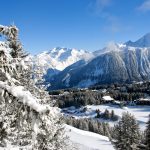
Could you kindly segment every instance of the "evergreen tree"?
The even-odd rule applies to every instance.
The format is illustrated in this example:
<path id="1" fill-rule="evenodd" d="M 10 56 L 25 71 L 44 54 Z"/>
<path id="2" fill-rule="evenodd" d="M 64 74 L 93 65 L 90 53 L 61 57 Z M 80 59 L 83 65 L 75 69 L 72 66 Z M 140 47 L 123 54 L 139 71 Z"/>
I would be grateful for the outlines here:
<path id="1" fill-rule="evenodd" d="M 96 115 L 97 113 L 96 118 L 100 118 L 100 110 L 98 109 L 96 109 Z"/>
<path id="2" fill-rule="evenodd" d="M 110 133 L 108 132 L 110 132 L 108 123 L 102 122 L 103 131 L 103 135 L 109 137 L 110 137 Z"/>
<path id="3" fill-rule="evenodd" d="M 103 115 L 105 119 L 110 119 L 111 116 L 110 115 L 109 110 L 106 109 Z"/>
<path id="4" fill-rule="evenodd" d="M 110 115 L 112 120 L 114 117 L 115 119 L 115 115 L 114 110 L 112 110 Z"/>
<path id="5" fill-rule="evenodd" d="M 7 41 L 10 48 L 11 48 L 11 52 L 10 53 L 13 58 L 22 58 L 27 56 L 24 52 L 23 47 L 19 39 L 18 38 L 18 31 L 19 31 L 17 27 L 14 25 L 10 25 L 12 26 L 0 26 L 0 33 L 4 35 Z"/>
<path id="6" fill-rule="evenodd" d="M 115 142 L 114 140 L 115 147 L 119 150 L 138 150 L 138 148 L 140 140 L 140 136 L 139 127 L 135 119 L 132 115 L 128 113 L 124 113 L 122 116 L 121 120 L 119 122 L 115 127 L 114 135 L 115 137 L 114 136 Z"/>
<path id="7" fill-rule="evenodd" d="M 113 121 L 117 121 L 118 120 L 118 116 L 114 113 L 114 110 L 112 110 L 110 114 L 112 122 Z"/>
<path id="8" fill-rule="evenodd" d="M 94 125 L 92 121 L 89 121 L 88 127 L 89 129 L 89 131 L 94 132 Z"/>
<path id="9" fill-rule="evenodd" d="M 83 120 L 82 123 L 82 128 L 80 129 L 87 131 L 89 130 L 88 127 L 87 121 L 85 120 Z"/>
<path id="10" fill-rule="evenodd" d="M 65 141 L 64 132 L 61 115 L 58 113 L 57 109 L 49 106 L 46 101 L 45 97 L 47 97 L 46 92 L 39 88 L 34 85 L 34 82 L 26 82 L 28 81 L 32 81 L 31 74 L 28 68 L 30 64 L 26 62 L 24 57 L 25 55 L 18 39 L 18 29 L 14 26 L 0 26 L 0 34 L 6 36 L 7 42 L 0 42 L 0 146 L 7 147 L 7 143 L 20 147 L 25 146 L 25 149 L 44 150 L 66 150 L 67 148 Z"/>
<path id="11" fill-rule="evenodd" d="M 146 134 L 146 141 L 145 139 L 146 150 L 150 150 L 150 116 L 149 114 L 149 119 L 147 123 Z"/>

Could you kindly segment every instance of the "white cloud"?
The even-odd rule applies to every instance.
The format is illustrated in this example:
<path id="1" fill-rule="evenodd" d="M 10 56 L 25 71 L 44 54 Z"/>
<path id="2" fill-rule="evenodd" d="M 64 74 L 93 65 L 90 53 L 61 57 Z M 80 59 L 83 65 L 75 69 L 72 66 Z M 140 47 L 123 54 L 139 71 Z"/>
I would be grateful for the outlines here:
<path id="1" fill-rule="evenodd" d="M 110 32 L 115 33 L 120 31 L 120 27 L 118 18 L 112 14 L 108 12 L 107 8 L 111 6 L 112 2 L 112 0 L 96 0 L 95 5 L 97 14 L 101 16 L 101 18 L 105 19 L 107 22 L 107 26 L 104 27 L 104 29 Z"/>
<path id="2" fill-rule="evenodd" d="M 106 23 L 103 29 L 106 31 L 114 33 L 120 32 L 121 28 L 119 19 L 118 17 L 113 15 L 113 14 L 109 12 L 109 8 L 112 6 L 113 2 L 113 0 L 91 0 L 91 2 L 88 7 L 89 10 L 91 14 L 92 14 L 101 18 L 101 19 L 105 20 Z"/>
<path id="3" fill-rule="evenodd" d="M 110 5 L 111 4 L 111 0 L 96 0 L 96 4 L 97 8 L 104 8 Z"/>
<path id="4" fill-rule="evenodd" d="M 111 5 L 112 0 L 93 0 L 91 4 L 91 8 L 92 6 L 94 10 L 97 14 L 98 13 L 105 11 L 105 9 Z"/>
<path id="5" fill-rule="evenodd" d="M 138 10 L 143 11 L 143 12 L 150 11 L 150 0 L 145 0 L 138 8 Z"/>

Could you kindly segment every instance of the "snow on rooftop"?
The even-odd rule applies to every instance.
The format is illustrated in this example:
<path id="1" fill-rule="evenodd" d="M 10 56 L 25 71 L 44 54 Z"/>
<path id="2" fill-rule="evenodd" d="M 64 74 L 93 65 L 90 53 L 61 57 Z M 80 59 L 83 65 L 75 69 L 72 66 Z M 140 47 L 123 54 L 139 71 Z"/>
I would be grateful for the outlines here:
<path id="1" fill-rule="evenodd" d="M 139 101 L 150 101 L 150 98 L 140 98 Z"/>
<path id="2" fill-rule="evenodd" d="M 103 96 L 103 98 L 102 96 L 103 100 L 108 101 L 115 100 L 109 96 Z"/>

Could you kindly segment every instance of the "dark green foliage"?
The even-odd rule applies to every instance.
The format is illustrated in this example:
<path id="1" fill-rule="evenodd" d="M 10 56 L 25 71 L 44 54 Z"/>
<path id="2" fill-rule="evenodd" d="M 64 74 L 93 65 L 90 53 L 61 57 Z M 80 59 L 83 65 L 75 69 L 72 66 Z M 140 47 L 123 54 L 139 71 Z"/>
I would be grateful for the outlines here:
<path id="1" fill-rule="evenodd" d="M 52 95 L 56 95 L 63 94 L 64 91 L 62 90 L 59 90 L 55 91 L 49 91 L 49 94 Z"/>
<path id="2" fill-rule="evenodd" d="M 103 115 L 104 118 L 109 119 L 111 118 L 109 111 L 106 109 Z"/>
<path id="3" fill-rule="evenodd" d="M 111 118 L 115 118 L 115 115 L 114 110 L 112 110 L 110 116 Z"/>
<path id="4" fill-rule="evenodd" d="M 96 118 L 100 118 L 101 117 L 100 112 L 100 110 L 98 108 L 96 111 L 97 116 L 96 114 Z"/>
<path id="5" fill-rule="evenodd" d="M 89 104 L 90 105 L 94 104 L 99 105 L 103 103 L 102 98 L 103 94 L 99 92 L 87 91 L 79 91 L 81 90 L 77 91 L 71 92 L 67 95 L 65 95 L 61 94 L 63 95 L 51 96 L 58 100 L 56 102 L 58 106 L 58 107 L 63 108 L 73 106 L 78 107 L 85 106 Z M 58 91 L 57 92 L 58 94 Z"/>
<path id="6" fill-rule="evenodd" d="M 79 107 L 89 105 L 95 104 L 93 105 L 99 105 L 104 104 L 109 102 L 103 100 L 102 97 L 106 95 L 109 95 L 116 100 L 121 102 L 120 105 L 120 107 L 122 107 L 129 104 L 138 105 L 150 105 L 150 101 L 146 101 L 142 100 L 139 101 L 140 98 L 143 98 L 148 95 L 150 96 L 150 82 L 143 82 L 145 83 L 135 84 L 136 83 L 130 84 L 121 84 L 107 85 L 102 85 L 100 86 L 87 89 L 71 89 L 65 90 L 51 91 L 49 92 L 53 99 L 54 98 L 56 100 L 57 104 L 58 107 L 63 108 L 72 106 Z M 70 94 L 66 95 L 62 94 L 66 91 Z M 103 90 L 106 90 L 106 92 L 103 92 Z"/>
<path id="7" fill-rule="evenodd" d="M 110 113 L 107 109 L 106 109 L 104 113 L 100 113 L 102 112 L 98 109 L 97 108 L 96 113 L 97 113 L 96 118 L 108 119 L 112 121 L 116 121 L 120 118 L 114 113 L 113 109 Z"/>

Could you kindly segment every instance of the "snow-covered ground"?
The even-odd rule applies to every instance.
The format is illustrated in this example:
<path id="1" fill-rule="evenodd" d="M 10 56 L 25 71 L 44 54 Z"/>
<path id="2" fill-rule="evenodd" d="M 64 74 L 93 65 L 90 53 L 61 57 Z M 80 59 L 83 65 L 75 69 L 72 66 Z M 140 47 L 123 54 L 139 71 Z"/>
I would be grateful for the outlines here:
<path id="1" fill-rule="evenodd" d="M 81 130 L 68 125 L 66 125 L 66 131 L 67 137 L 68 135 L 70 139 L 77 148 L 79 150 L 114 150 L 114 149 L 111 143 L 108 138 L 108 137 L 103 136 L 98 134 L 86 131 Z"/>
<path id="2" fill-rule="evenodd" d="M 140 126 L 141 130 L 144 130 L 146 126 L 146 122 L 148 121 L 148 117 L 150 113 L 150 106 L 129 106 L 121 108 L 119 106 L 115 105 L 108 104 L 106 105 L 87 105 L 86 108 L 87 106 L 87 111 L 85 112 L 79 112 L 82 110 L 78 109 L 74 110 L 69 110 L 73 113 L 67 113 L 67 115 L 70 115 L 75 117 L 76 118 L 92 118 L 96 116 L 96 114 L 95 110 L 98 109 L 102 112 L 104 112 L 106 109 L 110 111 L 110 113 L 113 109 L 114 110 L 115 114 L 119 116 L 120 118 L 122 115 L 122 113 L 127 112 L 132 113 L 130 114 L 134 115 Z M 110 123 L 108 124 L 112 125 L 110 126 L 115 125 L 113 124 L 117 122 L 113 122 L 109 120 L 104 120 L 100 119 L 100 121 L 106 121 Z"/>
<path id="3" fill-rule="evenodd" d="M 71 143 L 71 148 L 73 148 L 75 150 L 114 150 L 114 149 L 111 143 L 108 138 L 108 137 L 103 136 L 98 134 L 86 131 L 81 130 L 68 125 L 65 125 L 66 134 L 69 138 L 72 144 Z M 4 148 L 0 147 L 0 150 L 20 150 L 22 148 L 27 149 L 27 150 L 32 148 L 28 147 L 18 147 L 10 145 L 9 144 L 7 148 Z"/>
<path id="4" fill-rule="evenodd" d="M 7 145 L 7 147 L 0 147 L 0 150 L 27 150 L 31 149 L 31 146 L 27 146 L 21 147 L 17 146 Z"/>

